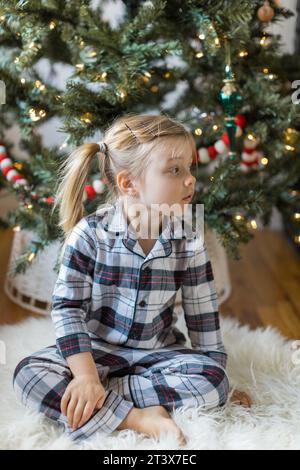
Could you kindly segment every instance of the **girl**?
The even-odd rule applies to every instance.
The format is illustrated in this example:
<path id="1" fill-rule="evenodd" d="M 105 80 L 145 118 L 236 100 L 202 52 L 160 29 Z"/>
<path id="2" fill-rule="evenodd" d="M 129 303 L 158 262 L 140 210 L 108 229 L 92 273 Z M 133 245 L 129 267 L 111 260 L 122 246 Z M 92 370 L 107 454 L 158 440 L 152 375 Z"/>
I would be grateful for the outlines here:
<path id="1" fill-rule="evenodd" d="M 16 368 L 14 375 L 14 388 L 20 401 L 62 425 L 73 440 L 85 439 L 99 431 L 111 434 L 114 430 L 131 429 L 155 437 L 166 431 L 175 432 L 180 448 L 186 444 L 185 436 L 169 414 L 180 406 L 211 408 L 224 405 L 228 400 L 229 384 L 225 368 L 227 358 L 220 331 L 217 299 L 212 269 L 204 242 L 193 236 L 188 239 L 175 231 L 172 222 L 163 228 L 163 213 L 156 217 L 156 238 L 139 237 L 131 215 L 135 204 L 140 203 L 145 209 L 137 220 L 142 229 L 151 216 L 150 207 L 154 204 L 178 205 L 183 207 L 190 202 L 195 190 L 195 177 L 189 172 L 196 150 L 193 136 L 182 124 L 165 116 L 129 114 L 115 120 L 105 133 L 103 141 L 81 145 L 69 156 L 62 168 L 55 205 L 59 206 L 60 224 L 65 234 L 65 242 L 60 270 L 54 289 L 51 315 L 56 330 L 56 344 L 45 348 L 22 360 Z M 83 213 L 83 194 L 90 166 L 97 155 L 99 167 L 109 183 L 108 203 L 88 216 Z M 176 293 L 181 287 L 183 311 L 192 348 L 185 346 L 186 337 L 173 325 L 177 319 L 173 311 Z M 236 397 L 241 403 L 250 405 L 249 398 L 238 391 Z"/>

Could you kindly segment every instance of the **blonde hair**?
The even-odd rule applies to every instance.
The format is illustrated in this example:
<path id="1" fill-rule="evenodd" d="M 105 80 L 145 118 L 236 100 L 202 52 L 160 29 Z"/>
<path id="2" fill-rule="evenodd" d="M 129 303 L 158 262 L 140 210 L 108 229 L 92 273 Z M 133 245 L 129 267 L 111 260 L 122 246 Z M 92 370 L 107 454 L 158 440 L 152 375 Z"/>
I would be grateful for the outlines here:
<path id="1" fill-rule="evenodd" d="M 190 144 L 194 158 L 193 162 L 197 162 L 195 141 L 190 131 L 181 123 L 164 115 L 153 115 L 129 113 L 115 119 L 105 132 L 103 136 L 104 147 L 97 143 L 89 143 L 83 144 L 76 148 L 63 163 L 59 170 L 59 181 L 53 211 L 59 205 L 59 225 L 63 230 L 67 239 L 73 228 L 84 215 L 84 209 L 83 202 L 84 190 L 92 161 L 98 152 L 102 157 L 97 159 L 100 172 L 108 181 L 108 193 L 106 197 L 106 203 L 114 203 L 120 195 L 116 180 L 118 173 L 126 169 L 134 180 L 142 178 L 150 161 L 152 150 L 157 147 L 162 148 L 166 147 L 170 148 L 170 139 L 179 138 L 179 144 L 182 145 L 182 138 Z M 172 145 L 173 155 L 176 147 Z"/>

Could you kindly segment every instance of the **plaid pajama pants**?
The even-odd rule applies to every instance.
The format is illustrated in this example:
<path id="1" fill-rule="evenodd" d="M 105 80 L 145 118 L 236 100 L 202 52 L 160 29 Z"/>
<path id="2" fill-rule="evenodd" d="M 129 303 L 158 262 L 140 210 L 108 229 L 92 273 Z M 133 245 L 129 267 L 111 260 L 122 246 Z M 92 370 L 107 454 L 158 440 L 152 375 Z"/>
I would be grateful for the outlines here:
<path id="1" fill-rule="evenodd" d="M 92 352 L 102 384 L 107 392 L 105 402 L 100 410 L 96 410 L 90 419 L 82 426 L 74 430 L 68 425 L 66 417 L 61 413 L 60 406 L 62 396 L 73 376 L 66 361 L 59 353 L 55 345 L 44 348 L 25 358 L 17 365 L 13 378 L 13 385 L 16 395 L 25 406 L 42 413 L 47 417 L 64 426 L 64 430 L 72 440 L 86 439 L 98 431 L 111 434 L 117 428 L 133 407 L 142 408 L 157 405 L 163 406 L 170 412 L 181 406 L 193 407 L 202 406 L 206 409 L 222 406 L 227 402 L 229 383 L 225 370 L 215 361 L 204 353 L 196 351 L 180 344 L 175 344 L 156 350 L 136 349 L 119 345 L 113 345 L 100 340 L 92 340 Z"/>

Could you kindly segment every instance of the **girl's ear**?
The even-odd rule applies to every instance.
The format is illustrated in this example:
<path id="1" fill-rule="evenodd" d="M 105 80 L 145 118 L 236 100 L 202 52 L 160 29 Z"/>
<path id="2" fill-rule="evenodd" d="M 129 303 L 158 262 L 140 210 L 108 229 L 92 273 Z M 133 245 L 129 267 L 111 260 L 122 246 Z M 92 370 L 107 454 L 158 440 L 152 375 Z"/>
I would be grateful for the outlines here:
<path id="1" fill-rule="evenodd" d="M 127 195 L 133 196 L 137 194 L 136 188 L 134 184 L 130 178 L 129 173 L 125 170 L 121 170 L 123 171 L 119 172 L 116 179 L 117 183 L 119 189 L 122 194 Z"/>

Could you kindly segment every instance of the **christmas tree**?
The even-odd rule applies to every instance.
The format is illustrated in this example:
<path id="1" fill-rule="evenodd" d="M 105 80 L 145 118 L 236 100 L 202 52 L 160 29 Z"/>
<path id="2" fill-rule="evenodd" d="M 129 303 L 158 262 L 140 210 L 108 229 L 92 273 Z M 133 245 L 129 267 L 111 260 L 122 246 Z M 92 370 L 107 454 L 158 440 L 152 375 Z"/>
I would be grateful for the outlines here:
<path id="1" fill-rule="evenodd" d="M 300 174 L 300 118 L 298 106 L 292 102 L 293 83 L 300 68 L 299 57 L 280 53 L 280 37 L 267 31 L 269 24 L 289 17 L 293 14 L 280 6 L 279 1 L 243 0 L 123 1 L 118 24 L 113 26 L 103 17 L 108 1 L 95 5 L 90 1 L 32 0 L 8 1 L 0 1 L 1 79 L 6 88 L 6 101 L 1 107 L 0 187 L 9 187 L 18 197 L 19 207 L 0 222 L 0 226 L 33 230 L 36 235 L 15 265 L 15 272 L 24 272 L 40 250 L 63 235 L 58 228 L 58 213 L 52 210 L 59 166 L 74 148 L 82 143 L 100 140 L 100 134 L 116 117 L 128 113 L 166 114 L 184 123 L 193 134 L 199 151 L 192 171 L 198 180 L 193 203 L 205 204 L 205 223 L 214 230 L 230 255 L 239 258 L 239 244 L 249 242 L 260 218 L 264 226 L 269 223 L 273 208 L 277 207 L 286 219 L 295 221 L 295 241 L 300 244 L 300 193 L 293 188 Z M 90 179 L 87 183 L 84 207 L 88 214 L 106 199 L 108 180 L 91 167 Z M 50 75 L 47 81 L 39 75 L 37 64 L 46 59 L 52 64 L 66 65 L 71 71 L 63 89 L 54 85 Z M 45 147 L 38 127 L 53 117 L 59 118 L 62 125 L 56 129 L 66 136 L 62 146 Z M 22 138 L 21 147 L 29 155 L 26 161 L 17 161 L 11 151 L 12 143 L 6 138 L 6 130 L 16 122 L 20 126 Z M 166 100 L 175 89 L 177 93 L 176 99 Z"/>

